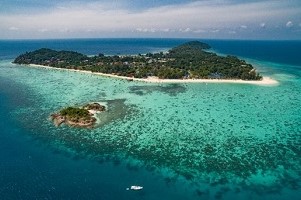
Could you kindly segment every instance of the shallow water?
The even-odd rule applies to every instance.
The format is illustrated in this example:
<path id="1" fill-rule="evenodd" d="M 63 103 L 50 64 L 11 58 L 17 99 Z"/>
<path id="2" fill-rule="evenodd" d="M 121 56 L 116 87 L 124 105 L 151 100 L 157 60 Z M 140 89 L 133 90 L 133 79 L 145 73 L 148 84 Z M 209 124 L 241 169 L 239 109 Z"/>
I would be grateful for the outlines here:
<path id="1" fill-rule="evenodd" d="M 300 96 L 301 92 L 300 69 L 293 66 L 247 59 L 265 74 L 278 80 L 281 84 L 272 87 L 241 84 L 228 84 L 222 83 L 158 84 L 126 81 L 81 73 L 13 65 L 9 60 L 2 60 L 0 64 L 2 118 L 0 126 L 4 128 L 2 149 L 6 152 L 10 152 L 9 147 L 17 145 L 24 153 L 14 149 L 10 156 L 1 156 L 5 162 L 0 166 L 5 172 L 1 179 L 0 194 L 6 194 L 5 199 L 28 199 L 32 197 L 44 197 L 50 199 L 63 198 L 142 199 L 220 199 L 239 199 L 243 198 L 258 199 L 281 199 L 296 198 L 300 195 L 301 111 Z M 94 129 L 71 128 L 64 126 L 57 128 L 48 119 L 50 114 L 66 106 L 81 105 L 93 101 L 108 103 L 109 109 L 101 126 Z M 124 190 L 130 185 L 141 184 L 146 188 L 141 192 L 135 193 Z M 82 188 L 73 193 L 75 188 Z"/>

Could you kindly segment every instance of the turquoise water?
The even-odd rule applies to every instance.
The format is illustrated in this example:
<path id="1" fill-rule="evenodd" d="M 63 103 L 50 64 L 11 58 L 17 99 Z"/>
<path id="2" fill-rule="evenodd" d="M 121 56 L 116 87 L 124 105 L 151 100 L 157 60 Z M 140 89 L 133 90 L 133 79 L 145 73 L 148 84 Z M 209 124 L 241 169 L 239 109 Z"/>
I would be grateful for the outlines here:
<path id="1" fill-rule="evenodd" d="M 202 83 L 182 84 L 158 84 L 131 82 L 88 74 L 73 72 L 13 65 L 9 58 L 12 54 L 8 54 L 0 63 L 1 137 L 2 152 L 0 158 L 3 162 L 0 167 L 3 172 L 0 176 L 0 194 L 6 199 L 28 199 L 37 198 L 56 199 L 60 198 L 69 199 L 244 199 L 295 199 L 301 194 L 300 183 L 301 139 L 301 95 L 300 66 L 257 60 L 252 56 L 245 58 L 254 65 L 263 73 L 279 81 L 279 86 L 261 86 L 241 84 Z M 49 115 L 65 106 L 74 105 L 81 105 L 93 101 L 107 103 L 109 111 L 101 116 L 101 125 L 94 129 L 69 128 L 65 126 L 56 128 L 49 119 Z M 135 184 L 144 186 L 144 190 L 140 192 L 127 191 L 126 188 Z M 165 49 L 165 45 L 155 40 L 154 44 L 148 43 L 146 50 L 159 46 Z"/>

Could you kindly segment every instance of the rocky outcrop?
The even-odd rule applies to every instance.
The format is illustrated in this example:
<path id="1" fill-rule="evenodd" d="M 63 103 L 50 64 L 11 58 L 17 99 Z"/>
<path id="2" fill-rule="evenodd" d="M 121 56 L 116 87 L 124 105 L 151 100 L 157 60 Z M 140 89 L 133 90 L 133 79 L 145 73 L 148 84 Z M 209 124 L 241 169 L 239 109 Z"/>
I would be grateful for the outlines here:
<path id="1" fill-rule="evenodd" d="M 81 108 L 71 107 L 65 108 L 59 112 L 57 113 L 51 114 L 50 118 L 56 126 L 59 126 L 64 123 L 65 124 L 69 126 L 76 127 L 92 128 L 95 124 L 97 120 L 96 121 L 95 114 L 106 110 L 106 107 L 97 103 L 90 103 Z"/>
<path id="2" fill-rule="evenodd" d="M 66 119 L 66 117 L 61 115 L 58 113 L 53 113 L 55 114 L 51 114 L 51 119 L 57 127 L 58 126 L 59 126 L 63 123 L 65 123 Z"/>
<path id="3" fill-rule="evenodd" d="M 106 110 L 105 106 L 101 105 L 98 103 L 91 103 L 86 105 L 82 108 L 89 110 L 97 111 L 101 112 Z"/>

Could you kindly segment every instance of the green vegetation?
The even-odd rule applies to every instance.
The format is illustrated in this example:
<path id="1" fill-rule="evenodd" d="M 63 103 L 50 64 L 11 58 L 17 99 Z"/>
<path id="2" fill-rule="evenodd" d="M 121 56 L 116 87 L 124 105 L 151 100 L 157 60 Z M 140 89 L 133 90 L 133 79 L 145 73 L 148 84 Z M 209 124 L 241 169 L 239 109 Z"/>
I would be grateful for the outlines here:
<path id="1" fill-rule="evenodd" d="M 60 115 L 66 117 L 70 119 L 74 119 L 71 121 L 79 121 L 77 120 L 82 119 L 89 120 L 91 117 L 91 115 L 88 110 L 84 109 L 85 108 L 68 107 L 60 111 Z"/>
<path id="2" fill-rule="evenodd" d="M 23 64 L 31 64 L 48 65 L 52 66 L 54 65 L 60 67 L 66 67 L 66 65 L 80 65 L 83 61 L 88 59 L 88 57 L 82 54 L 76 52 L 68 51 L 57 51 L 45 48 L 44 48 L 31 52 L 27 52 L 17 57 L 14 62 L 16 63 Z"/>
<path id="3" fill-rule="evenodd" d="M 88 110 L 101 111 L 99 112 L 104 111 L 105 111 L 105 106 L 101 105 L 98 103 L 92 103 L 88 104 L 83 107 L 84 109 Z"/>
<path id="4" fill-rule="evenodd" d="M 259 80 L 263 78 L 258 74 L 253 66 L 234 56 L 229 56 L 223 57 L 211 52 L 206 52 L 205 50 L 210 48 L 210 45 L 197 41 L 192 41 L 171 49 L 168 53 L 149 53 L 145 55 L 127 56 L 105 56 L 100 53 L 99 55 L 91 57 L 75 52 L 67 51 L 57 51 L 43 48 L 32 52 L 28 52 L 17 57 L 14 62 L 20 64 L 36 64 L 54 67 L 71 69 L 88 70 L 94 72 L 98 72 L 138 78 L 146 78 L 149 76 L 157 76 L 163 79 L 182 79 L 193 78 L 216 79 L 231 79 L 254 80 Z"/>
<path id="5" fill-rule="evenodd" d="M 70 126 L 80 127 L 93 128 L 97 120 L 94 115 L 99 112 L 102 112 L 106 110 L 105 106 L 101 105 L 98 103 L 91 103 L 89 104 L 88 104 L 83 107 L 68 107 L 63 109 L 57 113 L 51 114 L 51 119 L 54 123 L 56 126 L 60 126 L 63 122 L 64 123 Z"/>

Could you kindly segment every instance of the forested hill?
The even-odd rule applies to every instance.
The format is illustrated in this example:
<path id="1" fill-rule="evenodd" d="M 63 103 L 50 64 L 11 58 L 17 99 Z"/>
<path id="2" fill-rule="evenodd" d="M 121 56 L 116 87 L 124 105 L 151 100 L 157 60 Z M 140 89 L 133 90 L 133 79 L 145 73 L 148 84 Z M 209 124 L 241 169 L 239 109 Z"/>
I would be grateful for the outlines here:
<path id="1" fill-rule="evenodd" d="M 208 44 L 197 41 L 190 41 L 192 42 L 188 42 L 173 48 L 168 52 L 171 53 L 171 54 L 176 52 L 181 53 L 187 53 L 193 51 L 200 51 L 212 48 L 208 45 Z"/>
<path id="2" fill-rule="evenodd" d="M 57 51 L 50 49 L 45 48 L 41 48 L 41 49 L 31 52 L 26 52 L 26 53 L 19 56 L 14 60 L 14 63 L 23 64 L 40 64 L 42 65 L 53 64 L 59 61 L 63 62 L 63 61 L 70 64 L 75 64 L 85 60 L 88 59 L 88 56 L 76 52 L 70 51 Z"/>
<path id="3" fill-rule="evenodd" d="M 57 51 L 44 48 L 31 52 L 27 52 L 17 57 L 14 61 L 14 63 L 21 64 L 36 64 L 54 67 L 84 70 L 106 73 L 138 78 L 146 78 L 149 76 L 157 76 L 163 79 L 185 79 L 189 78 L 222 79 L 260 80 L 262 78 L 255 70 L 252 65 L 247 63 L 243 60 L 241 60 L 234 56 L 229 56 L 223 57 L 211 52 L 206 52 L 205 50 L 210 48 L 210 45 L 197 41 L 192 41 L 173 48 L 167 53 L 147 53 L 146 55 L 126 56 L 106 56 L 100 53 L 98 56 L 89 57 L 80 53 L 69 51 Z"/>

